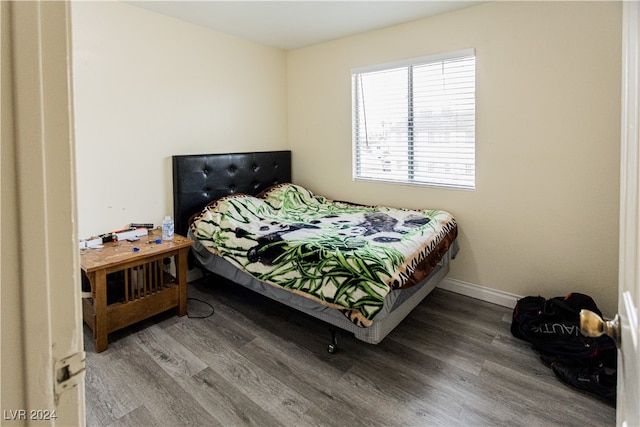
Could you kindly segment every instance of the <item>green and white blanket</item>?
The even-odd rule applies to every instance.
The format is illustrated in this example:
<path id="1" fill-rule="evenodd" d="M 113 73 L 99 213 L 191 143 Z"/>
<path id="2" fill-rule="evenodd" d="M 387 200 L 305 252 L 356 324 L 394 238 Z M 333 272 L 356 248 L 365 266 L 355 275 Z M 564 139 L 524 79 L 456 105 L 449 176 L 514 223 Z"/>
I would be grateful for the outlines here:
<path id="1" fill-rule="evenodd" d="M 193 220 L 191 227 L 194 235 L 209 251 L 222 257 L 262 281 L 315 300 L 325 305 L 339 309 L 356 324 L 363 327 L 370 326 L 375 315 L 382 309 L 385 297 L 391 290 L 401 288 L 416 283 L 410 277 L 416 269 L 422 269 L 421 277 L 425 277 L 440 259 L 431 259 L 425 269 L 425 263 L 433 252 L 444 254 L 457 235 L 456 220 L 447 212 L 439 210 L 412 210 L 373 206 L 365 206 L 329 200 L 297 185 L 282 184 L 270 188 L 257 197 L 242 194 L 223 197 L 211 203 Z"/>

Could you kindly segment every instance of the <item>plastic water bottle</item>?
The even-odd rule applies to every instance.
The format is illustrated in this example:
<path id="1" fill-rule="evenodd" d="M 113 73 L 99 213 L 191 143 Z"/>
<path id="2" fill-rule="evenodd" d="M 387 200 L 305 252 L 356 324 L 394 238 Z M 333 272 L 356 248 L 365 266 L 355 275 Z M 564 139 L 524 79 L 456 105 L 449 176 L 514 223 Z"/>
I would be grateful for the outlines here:
<path id="1" fill-rule="evenodd" d="M 174 236 L 174 222 L 171 217 L 167 215 L 162 222 L 162 239 L 165 240 L 173 240 Z"/>

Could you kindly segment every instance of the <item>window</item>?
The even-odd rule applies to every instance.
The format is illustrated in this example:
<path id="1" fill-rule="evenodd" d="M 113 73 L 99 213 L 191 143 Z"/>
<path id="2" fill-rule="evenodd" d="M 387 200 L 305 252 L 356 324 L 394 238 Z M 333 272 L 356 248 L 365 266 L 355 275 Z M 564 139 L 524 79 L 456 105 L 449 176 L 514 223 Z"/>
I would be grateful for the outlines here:
<path id="1" fill-rule="evenodd" d="M 475 188 L 475 52 L 471 49 L 462 51 L 416 59 L 402 62 L 352 70 L 353 134 L 353 177 L 358 179 L 471 189 Z"/>

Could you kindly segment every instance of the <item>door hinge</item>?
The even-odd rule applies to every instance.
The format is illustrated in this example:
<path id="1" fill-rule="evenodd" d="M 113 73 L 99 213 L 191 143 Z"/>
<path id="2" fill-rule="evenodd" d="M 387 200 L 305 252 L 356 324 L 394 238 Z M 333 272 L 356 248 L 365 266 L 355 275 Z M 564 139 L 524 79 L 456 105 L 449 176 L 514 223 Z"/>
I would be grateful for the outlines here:
<path id="1" fill-rule="evenodd" d="M 84 377 L 84 373 L 86 369 L 85 358 L 85 352 L 81 351 L 56 362 L 54 371 L 55 379 L 55 392 L 56 398 L 64 392 L 76 386 L 82 382 Z"/>

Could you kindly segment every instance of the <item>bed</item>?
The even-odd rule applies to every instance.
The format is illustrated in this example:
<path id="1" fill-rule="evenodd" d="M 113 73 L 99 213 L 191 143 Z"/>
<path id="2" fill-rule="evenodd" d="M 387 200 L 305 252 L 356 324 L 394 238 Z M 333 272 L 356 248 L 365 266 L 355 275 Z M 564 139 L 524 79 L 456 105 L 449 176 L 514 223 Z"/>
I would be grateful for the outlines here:
<path id="1" fill-rule="evenodd" d="M 319 319 L 331 325 L 331 337 L 327 349 L 331 354 L 337 349 L 336 328 L 352 333 L 358 339 L 373 344 L 381 342 L 435 287 L 449 272 L 449 263 L 457 253 L 457 225 L 450 213 L 440 210 L 413 210 L 356 204 L 328 199 L 291 182 L 291 151 L 262 152 L 173 156 L 173 196 L 176 233 L 193 238 L 192 261 L 194 265 Z"/>

